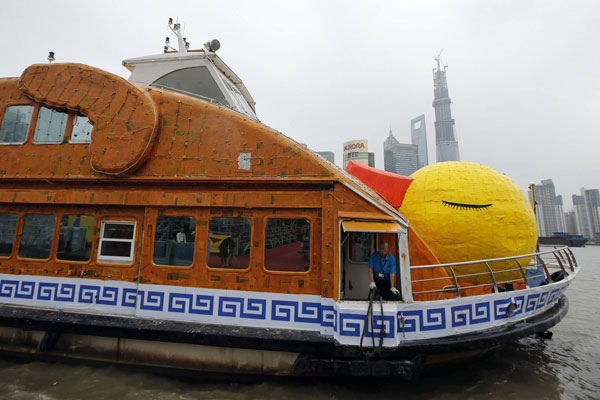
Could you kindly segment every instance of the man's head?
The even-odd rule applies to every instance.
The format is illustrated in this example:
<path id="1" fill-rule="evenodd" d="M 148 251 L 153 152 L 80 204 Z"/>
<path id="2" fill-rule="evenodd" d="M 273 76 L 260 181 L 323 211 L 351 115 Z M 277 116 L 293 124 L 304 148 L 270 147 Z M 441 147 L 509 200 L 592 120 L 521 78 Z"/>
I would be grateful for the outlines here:
<path id="1" fill-rule="evenodd" d="M 388 252 L 388 243 L 386 242 L 380 242 L 378 245 L 378 252 L 380 253 L 381 257 L 384 257 Z"/>

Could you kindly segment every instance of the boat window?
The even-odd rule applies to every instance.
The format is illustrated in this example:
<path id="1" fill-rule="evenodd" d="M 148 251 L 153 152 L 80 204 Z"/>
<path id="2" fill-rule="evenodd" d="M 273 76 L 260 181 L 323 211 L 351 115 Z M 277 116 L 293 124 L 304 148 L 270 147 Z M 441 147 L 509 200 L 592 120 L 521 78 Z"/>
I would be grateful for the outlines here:
<path id="1" fill-rule="evenodd" d="M 91 143 L 91 137 L 93 126 L 89 121 L 88 116 L 82 116 L 76 115 L 73 121 L 73 126 L 72 131 L 69 142 L 72 143 Z"/>
<path id="2" fill-rule="evenodd" d="M 243 218 L 211 218 L 209 222 L 209 232 L 207 258 L 207 266 L 214 268 L 223 268 L 244 269 L 249 267 L 251 243 L 251 224 L 250 220 Z"/>
<path id="3" fill-rule="evenodd" d="M 53 240 L 56 217 L 53 215 L 39 214 L 27 214 L 24 218 L 19 247 L 18 256 L 22 258 L 47 259 L 50 255 Z"/>
<path id="4" fill-rule="evenodd" d="M 254 113 L 243 96 L 234 85 L 224 78 L 222 78 L 224 84 L 230 92 L 232 98 L 236 105 L 238 110 L 244 114 L 254 117 L 255 115 Z"/>
<path id="5" fill-rule="evenodd" d="M 209 69 L 205 66 L 187 68 L 168 73 L 152 83 L 155 84 L 188 92 L 212 99 L 221 104 L 229 106 L 227 100 L 210 73 Z"/>
<path id="6" fill-rule="evenodd" d="M 301 272 L 308 271 L 310 264 L 310 222 L 304 219 L 269 219 L 266 224 L 265 235 L 265 256 L 264 265 L 267 270 L 274 271 L 292 271 Z"/>
<path id="7" fill-rule="evenodd" d="M 0 214 L 0 257 L 10 257 L 12 253 L 13 246 L 14 240 L 18 219 L 18 214 Z"/>
<path id="8" fill-rule="evenodd" d="M 66 113 L 54 110 L 44 107 L 40 107 L 38 115 L 37 122 L 34 134 L 34 143 L 39 144 L 58 144 L 62 143 L 64 136 L 68 114 Z"/>
<path id="9" fill-rule="evenodd" d="M 368 262 L 371 254 L 373 252 L 372 247 L 373 233 L 367 232 L 350 232 L 349 243 L 349 251 L 348 256 L 351 261 L 356 262 Z"/>
<path id="10" fill-rule="evenodd" d="M 58 247 L 57 252 L 57 258 L 61 260 L 74 261 L 89 261 L 90 259 L 95 230 L 95 217 L 83 215 L 66 215 L 61 218 Z"/>
<path id="11" fill-rule="evenodd" d="M 153 257 L 154 264 L 158 265 L 181 266 L 192 266 L 194 255 L 195 229 L 196 225 L 195 219 L 191 217 L 179 216 L 163 216 L 157 218 L 156 224 Z"/>
<path id="12" fill-rule="evenodd" d="M 32 106 L 20 105 L 22 106 L 10 106 L 6 107 L 0 128 L 0 143 L 5 144 L 21 144 L 25 142 L 31 121 L 34 107 Z"/>
<path id="13" fill-rule="evenodd" d="M 131 221 L 102 221 L 98 259 L 98 261 L 113 263 L 130 264 L 133 260 L 136 223 Z"/>

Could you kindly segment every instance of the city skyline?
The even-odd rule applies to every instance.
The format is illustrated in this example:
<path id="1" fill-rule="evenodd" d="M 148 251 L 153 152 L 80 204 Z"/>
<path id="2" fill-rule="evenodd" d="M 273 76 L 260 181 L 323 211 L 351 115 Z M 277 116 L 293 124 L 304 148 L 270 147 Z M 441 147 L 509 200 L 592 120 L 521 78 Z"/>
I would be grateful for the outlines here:
<path id="1" fill-rule="evenodd" d="M 383 146 L 390 123 L 400 143 L 411 143 L 408 120 L 424 113 L 433 137 L 432 79 L 433 55 L 443 48 L 451 89 L 453 117 L 457 120 L 461 159 L 488 165 L 513 179 L 524 192 L 529 184 L 552 177 L 557 193 L 563 193 L 564 209 L 571 209 L 572 195 L 582 187 L 600 188 L 600 164 L 596 163 L 600 122 L 595 116 L 600 106 L 600 80 L 592 66 L 600 64 L 600 52 L 589 51 L 588 38 L 600 37 L 600 27 L 595 20 L 600 11 L 600 3 L 592 1 L 556 2 L 495 3 L 467 1 L 379 2 L 373 8 L 359 2 L 268 2 L 258 0 L 252 3 L 232 2 L 232 8 L 215 1 L 166 3 L 156 2 L 116 2 L 106 7 L 57 1 L 7 2 L 2 9 L 8 17 L 0 29 L 9 39 L 4 46 L 0 77 L 18 77 L 30 64 L 47 62 L 48 51 L 55 52 L 56 62 L 76 62 L 93 65 L 128 79 L 130 73 L 121 64 L 121 60 L 162 52 L 168 17 L 179 18 L 192 49 L 200 48 L 205 41 L 216 38 L 222 43 L 218 54 L 245 83 L 256 102 L 257 113 L 262 122 L 312 149 L 334 151 L 337 160 L 342 160 L 340 144 L 353 138 L 367 138 L 375 154 L 376 168 L 384 169 Z M 434 140 L 429 139 L 429 160 L 434 160 Z M 360 51 L 377 57 L 356 58 Z"/>

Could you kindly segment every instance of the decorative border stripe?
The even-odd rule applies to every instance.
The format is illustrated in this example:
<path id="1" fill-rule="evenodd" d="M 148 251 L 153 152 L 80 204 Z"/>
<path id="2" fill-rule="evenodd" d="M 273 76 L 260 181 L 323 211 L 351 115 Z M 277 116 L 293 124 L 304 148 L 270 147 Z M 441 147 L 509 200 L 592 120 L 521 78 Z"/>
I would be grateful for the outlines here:
<path id="1" fill-rule="evenodd" d="M 345 345 L 358 345 L 365 330 L 363 345 L 370 346 L 374 337 L 378 346 L 383 327 L 383 347 L 397 346 L 403 341 L 445 337 L 481 331 L 517 322 L 542 313 L 556 303 L 575 275 L 553 284 L 524 290 L 472 297 L 427 302 L 405 303 L 383 303 L 383 316 L 376 306 L 372 321 L 366 317 L 368 303 L 359 301 L 339 302 L 313 295 L 299 295 L 140 284 L 129 282 L 88 279 L 0 274 L 0 303 L 93 313 L 106 313 L 147 318 L 189 321 L 201 323 L 284 329 L 314 330 Z M 512 314 L 507 313 L 512 304 Z"/>

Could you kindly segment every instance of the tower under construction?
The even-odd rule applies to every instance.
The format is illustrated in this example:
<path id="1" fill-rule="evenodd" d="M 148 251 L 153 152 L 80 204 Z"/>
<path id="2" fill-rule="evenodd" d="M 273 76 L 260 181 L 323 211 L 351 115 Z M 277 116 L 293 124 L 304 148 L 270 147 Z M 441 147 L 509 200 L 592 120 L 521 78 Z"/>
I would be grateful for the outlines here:
<path id="1" fill-rule="evenodd" d="M 433 69 L 434 91 L 434 97 L 433 106 L 435 110 L 436 151 L 436 158 L 437 162 L 450 161 L 460 161 L 459 149 L 454 130 L 454 121 L 451 114 L 451 100 L 449 96 L 446 75 L 446 71 L 447 65 L 441 66 L 441 53 L 434 58 L 438 67 Z"/>

